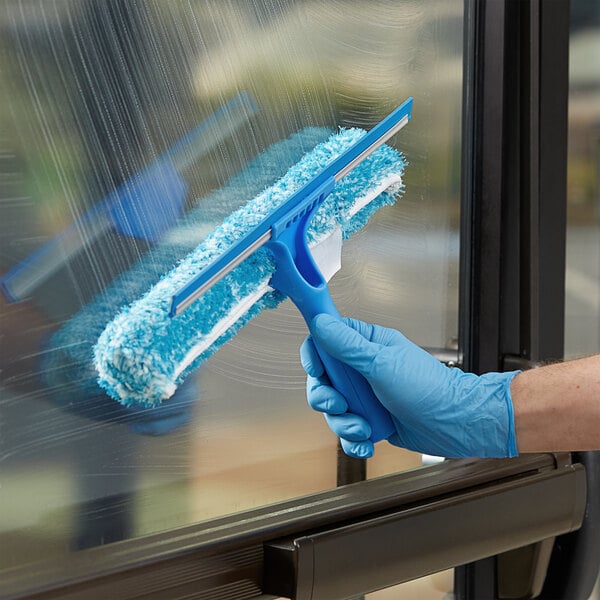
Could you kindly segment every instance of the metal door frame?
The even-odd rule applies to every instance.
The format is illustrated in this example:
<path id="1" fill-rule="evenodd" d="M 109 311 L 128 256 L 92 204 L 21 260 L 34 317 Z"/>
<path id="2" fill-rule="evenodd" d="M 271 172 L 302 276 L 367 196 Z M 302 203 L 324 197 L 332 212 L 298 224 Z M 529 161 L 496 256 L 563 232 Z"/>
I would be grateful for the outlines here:
<path id="1" fill-rule="evenodd" d="M 569 0 L 466 0 L 465 75 L 463 155 L 463 199 L 461 245 L 461 268 L 460 337 L 464 369 L 478 373 L 528 368 L 563 358 L 566 236 L 566 184 L 568 105 L 568 70 L 570 7 Z M 538 547 L 522 555 L 521 561 L 531 561 L 535 553 L 538 573 L 526 572 L 517 596 L 514 582 L 508 584 L 498 556 L 456 569 L 455 592 L 458 600 L 504 597 L 503 589 L 512 585 L 511 597 L 530 597 L 539 593 L 543 597 L 587 600 L 596 580 L 600 553 L 600 453 L 575 453 L 572 458 L 586 467 L 588 486 L 586 518 L 579 532 L 556 540 L 552 557 Z"/>

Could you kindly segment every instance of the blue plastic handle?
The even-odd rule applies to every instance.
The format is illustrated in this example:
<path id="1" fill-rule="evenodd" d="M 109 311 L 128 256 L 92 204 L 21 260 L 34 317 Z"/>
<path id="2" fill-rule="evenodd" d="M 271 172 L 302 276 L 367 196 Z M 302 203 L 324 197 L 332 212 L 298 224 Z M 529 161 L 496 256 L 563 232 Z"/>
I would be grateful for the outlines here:
<path id="1" fill-rule="evenodd" d="M 316 189 L 306 203 L 304 212 L 284 227 L 273 227 L 273 238 L 266 245 L 274 255 L 276 263 L 276 270 L 270 281 L 271 286 L 286 294 L 294 303 L 300 311 L 308 326 L 316 315 L 324 313 L 342 319 L 332 300 L 326 281 L 315 263 L 306 241 L 306 229 L 313 215 L 324 199 L 333 189 L 335 182 L 333 177 Z M 330 356 L 317 345 L 317 350 L 331 383 L 345 398 L 349 407 L 349 412 L 360 415 L 368 421 L 372 429 L 371 441 L 375 443 L 389 437 L 395 430 L 390 414 L 379 401 L 366 379 L 347 365 Z"/>

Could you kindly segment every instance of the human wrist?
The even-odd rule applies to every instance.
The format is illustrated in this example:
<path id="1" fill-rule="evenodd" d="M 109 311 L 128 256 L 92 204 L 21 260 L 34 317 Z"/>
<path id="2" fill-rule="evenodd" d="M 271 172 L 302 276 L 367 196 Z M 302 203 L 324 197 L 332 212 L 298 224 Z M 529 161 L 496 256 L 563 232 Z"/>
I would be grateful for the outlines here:
<path id="1" fill-rule="evenodd" d="M 539 452 L 557 450 L 556 441 L 553 436 L 555 429 L 561 427 L 560 422 L 565 420 L 566 414 L 561 410 L 556 410 L 557 405 L 568 410 L 569 396 L 554 379 L 553 375 L 556 365 L 532 369 L 523 372 L 511 382 L 511 394 L 514 406 L 516 435 L 521 452 Z M 560 403 L 555 400 L 560 397 Z"/>
<path id="2" fill-rule="evenodd" d="M 600 354 L 580 359 L 550 364 L 525 371 L 513 380 L 510 388 L 514 403 L 516 434 L 520 452 L 553 452 L 594 450 L 600 448 Z"/>

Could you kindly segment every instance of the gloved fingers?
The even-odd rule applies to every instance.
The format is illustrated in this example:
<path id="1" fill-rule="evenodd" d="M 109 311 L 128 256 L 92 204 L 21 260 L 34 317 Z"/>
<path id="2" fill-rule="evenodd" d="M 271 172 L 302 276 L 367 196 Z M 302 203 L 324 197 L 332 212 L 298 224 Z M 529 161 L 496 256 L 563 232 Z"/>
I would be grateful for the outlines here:
<path id="1" fill-rule="evenodd" d="M 449 374 L 448 368 L 442 363 L 425 350 L 404 336 L 400 331 L 375 325 L 371 325 L 354 319 L 343 319 L 347 324 L 379 347 L 380 354 L 377 358 L 382 360 L 373 360 L 369 366 L 370 375 L 375 376 L 377 372 L 385 378 L 390 375 L 389 362 L 392 356 L 397 359 L 391 369 L 398 374 L 403 373 L 403 381 L 411 372 L 413 381 L 432 381 L 437 375 L 445 379 Z M 400 365 L 404 368 L 401 372 L 397 370 Z"/>
<path id="2" fill-rule="evenodd" d="M 393 346 L 403 344 L 409 340 L 400 332 L 394 329 L 372 324 L 353 318 L 343 318 L 342 321 L 350 327 L 359 333 L 365 338 L 370 341 L 385 346 Z"/>
<path id="3" fill-rule="evenodd" d="M 300 352 L 301 363 L 303 368 L 308 375 L 314 378 L 319 378 L 324 375 L 324 368 L 317 351 L 311 336 L 308 336 L 301 345 Z"/>
<path id="4" fill-rule="evenodd" d="M 313 340 L 317 342 L 320 348 L 335 358 L 347 364 L 367 378 L 370 373 L 370 367 L 374 358 L 382 347 L 378 344 L 372 343 L 357 331 L 340 320 L 325 314 L 319 314 L 312 321 L 310 327 Z"/>
<path id="5" fill-rule="evenodd" d="M 348 410 L 348 406 L 344 397 L 336 390 L 325 382 L 325 378 L 316 378 L 308 375 L 306 384 L 307 394 L 307 399 L 310 406 L 315 410 L 331 414 L 340 415 L 344 413 Z"/>
<path id="6" fill-rule="evenodd" d="M 335 415 L 324 413 L 327 423 L 332 431 L 339 437 L 352 442 L 361 442 L 368 441 L 371 435 L 372 431 L 368 422 L 360 416 L 350 413 L 346 413 L 339 415 Z"/>
<path id="7" fill-rule="evenodd" d="M 370 458 L 374 452 L 374 444 L 370 441 L 354 442 L 341 438 L 340 440 L 343 451 L 349 456 L 363 459 Z"/>

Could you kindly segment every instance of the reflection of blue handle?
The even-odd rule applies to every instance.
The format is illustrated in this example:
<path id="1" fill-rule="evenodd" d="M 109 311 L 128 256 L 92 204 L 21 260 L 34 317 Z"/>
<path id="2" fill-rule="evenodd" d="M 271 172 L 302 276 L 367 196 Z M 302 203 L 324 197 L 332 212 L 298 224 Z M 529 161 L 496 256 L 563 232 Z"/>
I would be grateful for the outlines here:
<path id="1" fill-rule="evenodd" d="M 121 184 L 68 227 L 0 277 L 0 290 L 10 302 L 20 301 L 30 296 L 33 291 L 83 248 L 112 228 L 123 235 L 157 242 L 168 229 L 174 226 L 183 212 L 189 185 L 180 173 L 205 155 L 216 145 L 231 135 L 258 110 L 250 94 L 242 92 L 208 117 L 143 169 Z"/>
<path id="2" fill-rule="evenodd" d="M 275 257 L 276 263 L 276 270 L 269 284 L 289 296 L 302 314 L 308 325 L 317 314 L 325 313 L 337 318 L 341 318 L 333 302 L 326 282 L 314 261 L 306 242 L 306 229 L 315 211 L 333 188 L 335 182 L 332 177 L 311 196 L 314 202 L 309 202 L 306 212 L 297 219 L 281 228 L 273 226 L 273 238 L 267 245 Z M 327 354 L 317 346 L 318 352 L 332 385 L 344 396 L 348 404 L 350 412 L 360 415 L 368 421 L 372 429 L 371 441 L 376 442 L 388 438 L 395 429 L 389 413 L 378 400 L 366 379 L 350 367 Z"/>

